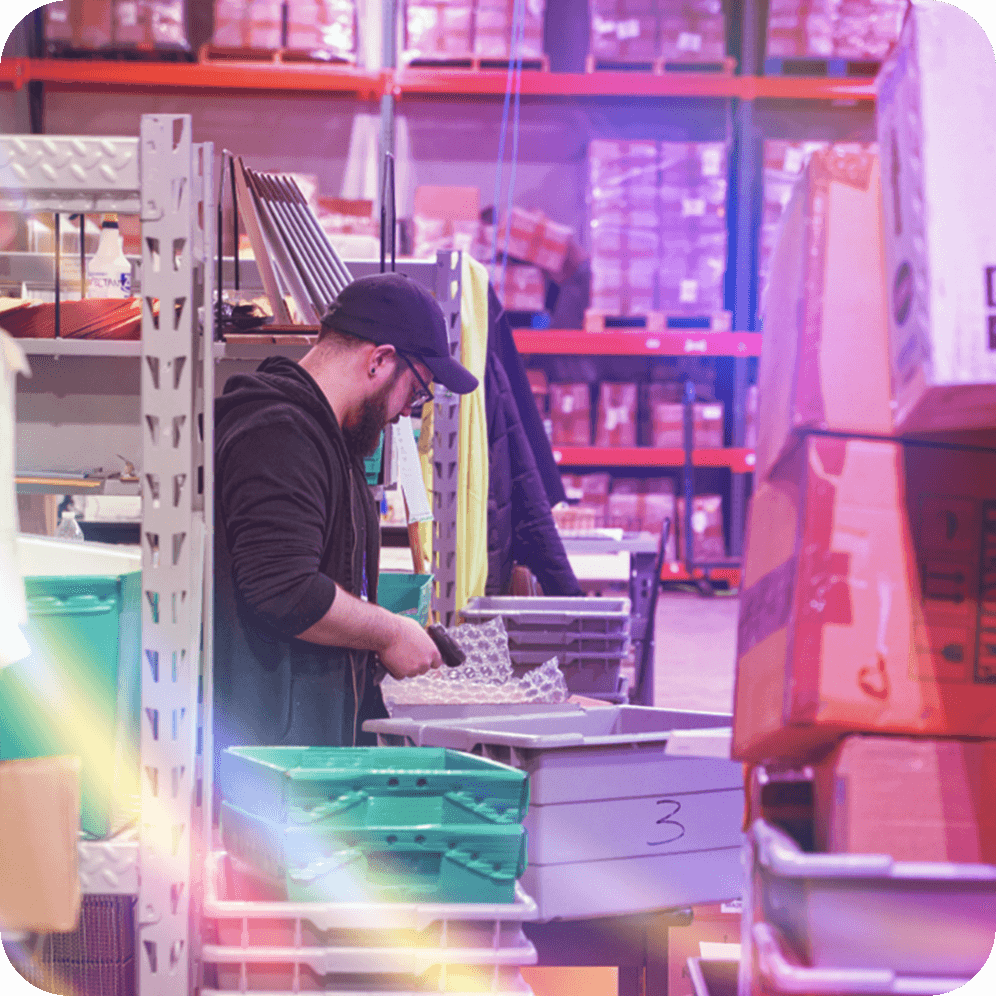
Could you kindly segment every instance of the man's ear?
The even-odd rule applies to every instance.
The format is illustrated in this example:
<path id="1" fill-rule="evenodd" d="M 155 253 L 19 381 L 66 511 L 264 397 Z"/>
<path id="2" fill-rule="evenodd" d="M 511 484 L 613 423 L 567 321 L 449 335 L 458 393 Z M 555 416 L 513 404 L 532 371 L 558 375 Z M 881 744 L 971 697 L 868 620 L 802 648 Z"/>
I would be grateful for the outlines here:
<path id="1" fill-rule="evenodd" d="M 395 355 L 396 355 L 394 347 L 390 345 L 378 345 L 370 351 L 368 362 L 368 366 L 371 376 L 375 375 L 383 368 L 389 369 L 393 368 Z"/>

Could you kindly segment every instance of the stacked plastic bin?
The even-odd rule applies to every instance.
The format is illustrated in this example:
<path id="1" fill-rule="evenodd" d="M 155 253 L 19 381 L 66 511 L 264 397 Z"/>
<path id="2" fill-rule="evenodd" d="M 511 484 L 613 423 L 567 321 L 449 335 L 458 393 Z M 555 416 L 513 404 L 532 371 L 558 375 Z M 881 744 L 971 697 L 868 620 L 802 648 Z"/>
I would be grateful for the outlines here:
<path id="1" fill-rule="evenodd" d="M 536 905 L 517 884 L 526 862 L 525 818 L 529 795 L 527 775 L 501 764 L 448 750 L 411 748 L 235 747 L 225 752 L 221 764 L 222 811 L 221 834 L 225 851 L 212 855 L 207 868 L 205 902 L 205 992 L 528 992 L 518 968 L 536 962 L 536 952 L 520 925 L 536 917 Z"/>
<path id="2" fill-rule="evenodd" d="M 496 596 L 471 598 L 461 613 L 466 623 L 482 623 L 501 616 L 507 632 L 513 669 L 517 677 L 556 656 L 564 675 L 569 691 L 576 694 L 614 697 L 620 694 L 620 667 L 629 647 L 631 610 L 629 598 L 573 598 Z"/>
<path id="3" fill-rule="evenodd" d="M 729 759 L 729 715 L 631 706 L 577 707 L 555 712 L 368 720 L 363 726 L 385 745 L 426 744 L 506 760 L 530 776 L 531 804 L 525 823 L 529 836 L 529 865 L 523 882 L 539 909 L 539 921 L 625 915 L 737 899 L 744 889 L 741 859 L 744 794 L 742 767 Z"/>

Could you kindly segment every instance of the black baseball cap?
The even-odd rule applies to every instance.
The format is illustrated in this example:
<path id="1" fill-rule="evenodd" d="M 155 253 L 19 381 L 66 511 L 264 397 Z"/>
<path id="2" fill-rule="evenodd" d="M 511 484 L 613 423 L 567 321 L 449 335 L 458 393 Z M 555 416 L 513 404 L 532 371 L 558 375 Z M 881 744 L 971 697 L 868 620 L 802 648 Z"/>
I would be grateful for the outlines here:
<path id="1" fill-rule="evenodd" d="M 361 277 L 345 287 L 339 294 L 322 320 L 322 325 L 379 344 L 394 346 L 397 350 L 424 363 L 435 380 L 457 394 L 468 394 L 478 387 L 478 379 L 450 356 L 444 315 L 438 303 L 429 291 L 403 274 L 392 272 Z"/>

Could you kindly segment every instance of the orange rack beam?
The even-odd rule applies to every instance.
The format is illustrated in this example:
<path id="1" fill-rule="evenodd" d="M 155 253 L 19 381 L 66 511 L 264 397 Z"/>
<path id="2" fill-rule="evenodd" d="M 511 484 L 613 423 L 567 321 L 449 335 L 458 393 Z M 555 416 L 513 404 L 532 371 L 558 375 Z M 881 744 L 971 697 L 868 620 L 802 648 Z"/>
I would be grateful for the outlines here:
<path id="1" fill-rule="evenodd" d="M 755 357 L 761 354 L 761 333 L 720 333 L 703 330 L 673 330 L 649 333 L 644 330 L 615 330 L 602 333 L 588 333 L 577 330 L 538 330 L 516 329 L 514 336 L 519 351 L 528 354 L 633 355 L 667 356 L 690 355 L 741 357 Z"/>
<path id="2" fill-rule="evenodd" d="M 684 465 L 684 451 L 679 448 L 573 446 L 561 446 L 553 444 L 554 461 L 563 466 L 659 467 L 675 467 Z M 736 473 L 751 473 L 756 463 L 754 450 L 740 448 L 696 449 L 692 455 L 693 465 L 697 467 L 729 468 Z"/>
<path id="3" fill-rule="evenodd" d="M 17 89 L 34 80 L 58 87 L 91 90 L 118 90 L 207 89 L 249 91 L 340 92 L 374 100 L 387 93 L 397 96 L 503 96 L 507 79 L 506 71 L 415 68 L 370 71 L 347 66 L 319 64 L 126 62 L 121 60 L 7 59 L 0 61 L 0 86 Z M 634 97 L 709 97 L 730 99 L 875 100 L 875 82 L 867 78 L 753 77 L 706 73 L 668 73 L 660 74 L 628 72 L 560 73 L 526 70 L 521 73 L 521 94 L 538 97 Z"/>

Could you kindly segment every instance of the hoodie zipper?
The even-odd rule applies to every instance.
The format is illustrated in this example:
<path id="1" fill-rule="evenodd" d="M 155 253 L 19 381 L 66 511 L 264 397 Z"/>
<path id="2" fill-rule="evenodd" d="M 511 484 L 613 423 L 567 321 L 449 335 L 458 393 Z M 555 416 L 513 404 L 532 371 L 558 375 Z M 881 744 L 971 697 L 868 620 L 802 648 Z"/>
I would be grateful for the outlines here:
<path id="1" fill-rule="evenodd" d="M 355 568 L 357 548 L 357 533 L 356 522 L 354 469 L 350 457 L 347 461 L 349 479 L 350 518 L 352 533 L 351 568 Z M 357 673 L 359 665 L 356 659 L 354 650 L 350 649 L 348 653 L 351 669 L 351 673 L 354 695 L 354 713 L 353 722 L 352 745 L 356 747 L 358 735 L 358 719 L 360 708 L 360 695 L 358 686 Z"/>

